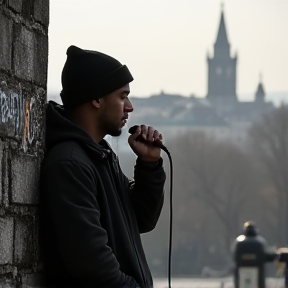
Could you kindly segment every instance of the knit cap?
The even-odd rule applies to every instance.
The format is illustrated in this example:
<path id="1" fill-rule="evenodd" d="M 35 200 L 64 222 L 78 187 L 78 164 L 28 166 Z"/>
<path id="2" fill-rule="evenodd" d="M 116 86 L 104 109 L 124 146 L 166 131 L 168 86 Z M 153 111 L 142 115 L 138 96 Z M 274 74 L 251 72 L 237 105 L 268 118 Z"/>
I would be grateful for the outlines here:
<path id="1" fill-rule="evenodd" d="M 60 94 L 64 107 L 74 107 L 88 102 L 105 96 L 133 81 L 133 78 L 126 65 L 122 65 L 119 61 L 112 57 L 103 53 L 95 51 L 85 50 L 72 45 L 66 50 L 67 58 L 62 73 L 62 90 Z"/>

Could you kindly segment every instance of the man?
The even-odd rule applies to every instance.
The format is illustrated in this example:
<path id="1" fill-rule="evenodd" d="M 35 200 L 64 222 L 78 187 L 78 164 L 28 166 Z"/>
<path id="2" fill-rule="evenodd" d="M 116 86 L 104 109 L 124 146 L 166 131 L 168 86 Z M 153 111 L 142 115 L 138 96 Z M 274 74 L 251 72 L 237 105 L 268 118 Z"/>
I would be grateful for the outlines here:
<path id="1" fill-rule="evenodd" d="M 151 127 L 140 125 L 135 133 L 129 136 L 128 142 L 137 157 L 134 173 L 134 181 L 130 181 L 123 175 L 116 156 L 104 139 L 105 135 L 119 136 L 133 107 L 128 97 L 130 91 L 129 84 L 133 79 L 127 67 L 111 57 L 99 52 L 83 50 L 71 45 L 67 51 L 67 59 L 62 72 L 62 90 L 61 95 L 63 106 L 50 101 L 46 111 L 46 152 L 42 166 L 41 175 L 40 244 L 46 278 L 46 287 L 112 288 L 129 287 L 152 287 L 153 283 L 141 243 L 140 234 L 154 229 L 162 209 L 165 174 L 162 165 L 163 161 L 160 155 L 160 149 L 152 145 L 153 141 L 161 141 L 163 136 Z M 140 136 L 146 141 L 138 141 Z"/>

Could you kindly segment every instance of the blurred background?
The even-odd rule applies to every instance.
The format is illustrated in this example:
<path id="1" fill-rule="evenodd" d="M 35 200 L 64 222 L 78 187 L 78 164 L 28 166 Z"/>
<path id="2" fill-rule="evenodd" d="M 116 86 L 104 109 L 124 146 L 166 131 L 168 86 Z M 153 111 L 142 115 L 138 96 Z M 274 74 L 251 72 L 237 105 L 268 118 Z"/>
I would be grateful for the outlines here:
<path id="1" fill-rule="evenodd" d="M 61 103 L 59 94 L 61 90 L 61 72 L 66 59 L 66 50 L 71 44 L 90 50 L 95 50 L 111 55 L 128 66 L 135 80 L 131 84 L 131 99 L 134 109 L 120 138 L 107 138 L 119 157 L 123 172 L 132 179 L 135 157 L 127 143 L 127 129 L 134 124 L 152 125 L 163 133 L 165 143 L 172 155 L 174 167 L 173 205 L 174 209 L 172 263 L 172 276 L 177 277 L 225 277 L 231 275 L 232 261 L 231 244 L 242 231 L 243 222 L 253 220 L 268 243 L 277 247 L 284 246 L 288 244 L 288 86 L 288 35 L 286 31 L 288 26 L 288 0 L 229 0 L 224 1 L 206 0 L 117 0 L 91 1 L 62 0 L 50 2 L 48 89 L 48 99 Z M 165 277 L 167 273 L 169 213 L 169 162 L 164 152 L 163 156 L 167 173 L 166 202 L 158 224 L 154 231 L 142 237 L 148 261 L 154 277 Z M 271 264 L 268 270 L 270 276 L 275 276 L 276 268 Z"/>

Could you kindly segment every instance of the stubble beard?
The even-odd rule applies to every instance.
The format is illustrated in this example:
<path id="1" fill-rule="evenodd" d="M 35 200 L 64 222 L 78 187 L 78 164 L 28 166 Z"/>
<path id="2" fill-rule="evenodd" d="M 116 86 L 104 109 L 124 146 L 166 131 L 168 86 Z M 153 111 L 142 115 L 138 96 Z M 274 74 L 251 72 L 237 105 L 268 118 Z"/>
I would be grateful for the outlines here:
<path id="1" fill-rule="evenodd" d="M 122 129 L 120 128 L 117 130 L 111 131 L 111 133 L 108 133 L 113 137 L 119 137 L 122 133 Z"/>
<path id="2" fill-rule="evenodd" d="M 112 129 L 111 128 L 110 133 L 107 133 L 113 137 L 119 137 L 122 133 L 122 128 L 117 128 L 119 129 Z"/>

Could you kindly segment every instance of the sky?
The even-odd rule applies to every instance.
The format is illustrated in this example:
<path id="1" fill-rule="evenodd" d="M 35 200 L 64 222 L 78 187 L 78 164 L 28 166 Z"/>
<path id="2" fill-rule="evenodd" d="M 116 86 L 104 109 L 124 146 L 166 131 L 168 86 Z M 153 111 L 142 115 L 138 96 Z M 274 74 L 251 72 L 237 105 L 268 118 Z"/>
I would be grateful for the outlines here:
<path id="1" fill-rule="evenodd" d="M 207 92 L 207 53 L 213 56 L 213 47 L 219 26 L 221 7 L 223 5 L 226 27 L 232 56 L 237 52 L 238 57 L 237 74 L 237 92 L 240 97 L 249 97 L 255 93 L 261 73 L 266 92 L 288 92 L 288 0 L 228 0 L 224 1 L 210 0 L 81 0 L 50 0 L 50 7 L 48 81 L 48 94 L 58 94 L 61 90 L 61 72 L 66 59 L 66 50 L 72 44 L 84 49 L 99 51 L 108 54 L 127 65 L 135 80 L 130 85 L 132 96 L 145 97 L 162 92 L 171 94 L 175 93 L 185 96 L 195 95 L 199 97 L 205 97 Z"/>

